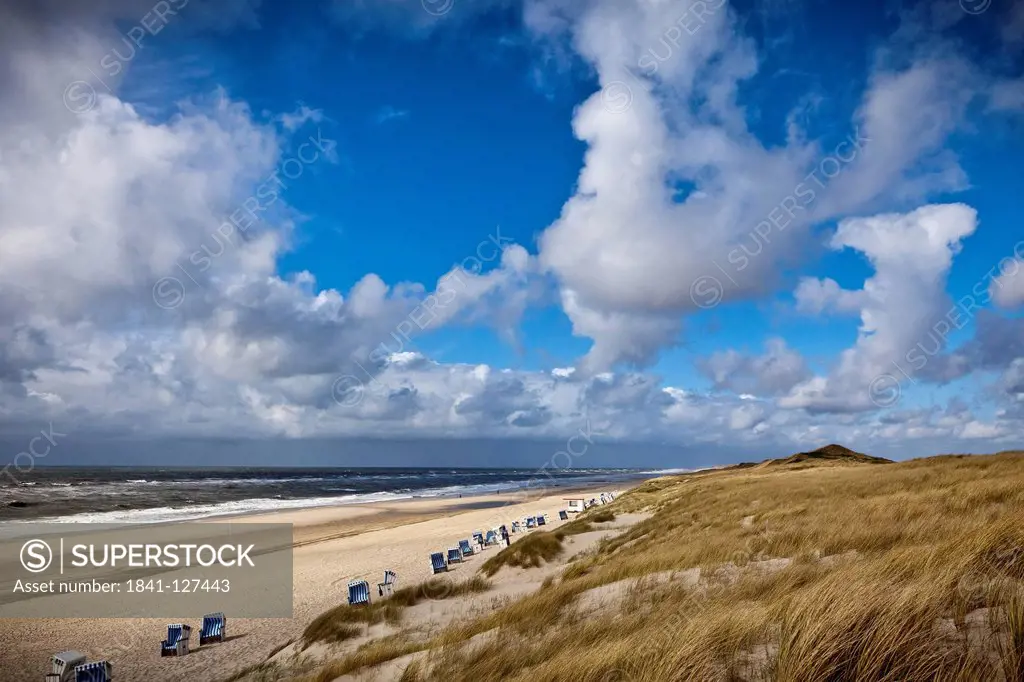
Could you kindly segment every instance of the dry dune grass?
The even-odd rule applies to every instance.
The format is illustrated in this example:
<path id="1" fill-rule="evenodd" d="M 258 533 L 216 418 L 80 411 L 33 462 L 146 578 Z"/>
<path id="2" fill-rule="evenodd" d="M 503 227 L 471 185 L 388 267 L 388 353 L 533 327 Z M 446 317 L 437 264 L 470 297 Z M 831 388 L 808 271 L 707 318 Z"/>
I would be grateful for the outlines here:
<path id="1" fill-rule="evenodd" d="M 344 603 L 320 615 L 309 624 L 303 633 L 303 643 L 306 647 L 317 642 L 335 643 L 359 636 L 363 631 L 362 624 L 369 625 L 385 622 L 395 625 L 400 623 L 403 609 L 425 601 L 453 598 L 466 594 L 487 591 L 491 585 L 479 575 L 469 580 L 456 582 L 441 578 L 436 578 L 423 583 L 398 589 L 385 599 L 374 601 L 365 606 L 354 607 Z"/>
<path id="2" fill-rule="evenodd" d="M 572 521 L 553 531 L 536 531 L 511 545 L 486 561 L 480 570 L 488 576 L 494 576 L 503 566 L 508 566 L 524 568 L 537 567 L 561 555 L 563 551 L 563 541 L 568 536 L 581 534 L 594 530 L 593 524 L 615 521 L 615 514 L 609 510 L 591 512 L 583 518 Z"/>
<path id="3" fill-rule="evenodd" d="M 1005 453 L 993 456 L 939 457 L 885 465 L 825 463 L 819 466 L 745 468 L 658 479 L 621 496 L 610 508 L 616 512 L 651 510 L 655 514 L 567 567 L 559 581 L 482 617 L 450 627 L 419 649 L 427 649 L 403 674 L 406 681 L 435 679 L 663 682 L 667 680 L 776 680 L 787 682 L 814 680 L 1024 680 L 1024 453 Z M 577 606 L 583 592 L 624 580 L 635 581 L 612 612 L 589 618 Z M 700 567 L 701 580 L 696 588 L 654 578 L 667 572 Z M 351 660 L 337 662 L 330 672 L 355 670 Z M 407 652 L 400 641 L 386 646 Z"/>
<path id="4" fill-rule="evenodd" d="M 488 576 L 493 576 L 504 566 L 510 566 L 526 568 L 539 566 L 544 562 L 552 560 L 563 552 L 562 541 L 565 535 L 559 531 L 538 531 L 504 549 L 484 563 L 480 570 Z"/>

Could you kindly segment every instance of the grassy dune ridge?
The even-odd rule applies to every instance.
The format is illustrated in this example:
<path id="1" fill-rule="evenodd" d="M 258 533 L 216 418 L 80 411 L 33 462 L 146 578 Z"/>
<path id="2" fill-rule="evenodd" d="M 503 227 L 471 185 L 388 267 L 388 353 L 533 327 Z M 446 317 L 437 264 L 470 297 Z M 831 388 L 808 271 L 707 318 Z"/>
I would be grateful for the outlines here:
<path id="1" fill-rule="evenodd" d="M 1024 680 L 1024 452 L 988 456 L 946 456 L 895 463 L 804 457 L 792 466 L 744 467 L 662 478 L 647 482 L 602 509 L 619 514 L 646 511 L 652 515 L 569 564 L 560 577 L 529 595 L 473 620 L 456 623 L 415 647 L 399 640 L 376 644 L 377 653 L 423 650 L 405 670 L 403 680 L 632 680 L 638 682 L 674 680 L 1006 680 Z M 363 649 L 353 655 L 370 665 L 388 659 Z M 604 591 L 613 597 L 595 609 L 587 596 Z M 355 660 L 337 661 L 332 670 L 355 670 Z"/>
<path id="2" fill-rule="evenodd" d="M 363 632 L 361 625 L 372 625 L 385 622 L 395 625 L 400 624 L 403 610 L 424 601 L 447 599 L 470 593 L 486 591 L 491 586 L 483 577 L 477 576 L 467 581 L 455 582 L 442 578 L 436 578 L 423 583 L 394 590 L 387 598 L 364 606 L 354 607 L 344 603 L 320 615 L 305 628 L 302 638 L 305 647 L 317 642 L 338 642 L 355 637 Z"/>
<path id="3" fill-rule="evenodd" d="M 552 531 L 535 531 L 501 551 L 483 564 L 480 570 L 489 577 L 494 575 L 503 567 L 507 566 L 524 568 L 537 567 L 561 555 L 564 551 L 563 542 L 567 536 L 577 535 L 595 530 L 593 524 L 613 521 L 615 517 L 614 513 L 606 509 L 600 509 L 589 513 L 582 518 L 574 520 Z"/>

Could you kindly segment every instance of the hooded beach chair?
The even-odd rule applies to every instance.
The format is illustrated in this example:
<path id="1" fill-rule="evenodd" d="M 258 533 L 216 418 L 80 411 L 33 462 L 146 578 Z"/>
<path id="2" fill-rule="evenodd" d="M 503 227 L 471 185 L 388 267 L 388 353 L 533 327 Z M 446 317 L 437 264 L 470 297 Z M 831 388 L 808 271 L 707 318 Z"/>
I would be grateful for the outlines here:
<path id="1" fill-rule="evenodd" d="M 514 521 L 512 524 L 512 531 L 513 533 L 517 533 L 521 531 L 522 529 L 521 525 L 519 521 Z"/>
<path id="2" fill-rule="evenodd" d="M 430 558 L 434 575 L 441 572 L 447 571 L 448 567 L 443 552 L 432 553 Z"/>
<path id="3" fill-rule="evenodd" d="M 167 627 L 167 638 L 161 644 L 161 656 L 183 656 L 189 653 L 189 642 L 191 630 L 191 626 L 183 624 L 169 624 Z"/>
<path id="4" fill-rule="evenodd" d="M 459 541 L 459 548 L 463 558 L 474 553 L 471 545 L 469 541 L 464 539 Z"/>
<path id="5" fill-rule="evenodd" d="M 383 582 L 378 584 L 378 589 L 379 595 L 383 597 L 387 593 L 391 593 L 397 580 L 397 576 L 395 572 L 390 570 L 385 570 Z"/>
<path id="6" fill-rule="evenodd" d="M 529 529 L 535 528 L 537 524 L 535 517 L 527 517 L 525 521 L 526 521 L 526 528 Z"/>
<path id="7" fill-rule="evenodd" d="M 568 520 L 568 512 L 565 510 L 560 510 L 559 513 L 559 519 L 564 521 Z"/>
<path id="8" fill-rule="evenodd" d="M 448 563 L 460 563 L 462 559 L 461 551 L 457 548 L 450 548 L 447 552 L 447 559 Z"/>
<path id="9" fill-rule="evenodd" d="M 362 606 L 370 604 L 369 583 L 365 580 L 355 580 L 348 583 L 348 602 L 350 606 Z"/>
<path id="10" fill-rule="evenodd" d="M 488 530 L 486 536 L 486 544 L 489 545 L 497 544 L 497 533 L 493 530 Z"/>
<path id="11" fill-rule="evenodd" d="M 222 612 L 218 612 L 204 615 L 201 628 L 199 635 L 199 646 L 215 641 L 223 642 L 226 635 L 226 617 Z"/>
<path id="12" fill-rule="evenodd" d="M 74 678 L 74 669 L 78 666 L 86 663 L 86 656 L 78 651 L 69 650 L 58 653 L 51 657 L 51 672 L 46 675 L 46 682 L 71 682 Z"/>
<path id="13" fill-rule="evenodd" d="M 537 525 L 540 526 L 546 525 L 546 519 L 544 515 L 542 514 L 543 515 L 538 515 L 536 518 Z"/>
<path id="14" fill-rule="evenodd" d="M 79 665 L 74 668 L 74 682 L 112 682 L 112 665 L 107 661 L 97 661 Z"/>
<path id="15" fill-rule="evenodd" d="M 473 540 L 476 544 L 483 545 L 484 543 L 484 538 L 483 533 L 479 532 L 473 532 Z"/>

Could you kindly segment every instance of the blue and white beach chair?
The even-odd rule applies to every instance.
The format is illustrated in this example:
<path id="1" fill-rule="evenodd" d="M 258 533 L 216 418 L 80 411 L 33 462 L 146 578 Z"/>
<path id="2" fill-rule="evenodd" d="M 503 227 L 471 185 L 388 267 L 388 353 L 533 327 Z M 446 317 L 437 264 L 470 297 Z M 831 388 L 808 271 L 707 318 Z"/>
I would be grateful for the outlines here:
<path id="1" fill-rule="evenodd" d="M 526 517 L 526 528 L 529 529 L 536 528 L 537 522 L 535 517 Z"/>
<path id="2" fill-rule="evenodd" d="M 223 642 L 226 635 L 226 617 L 222 612 L 218 612 L 204 615 L 199 637 L 199 646 L 215 641 Z"/>
<path id="3" fill-rule="evenodd" d="M 191 630 L 191 626 L 183 624 L 169 624 L 167 627 L 167 637 L 161 644 L 161 656 L 183 656 L 189 653 L 189 642 Z"/>
<path id="4" fill-rule="evenodd" d="M 390 570 L 385 570 L 383 582 L 378 584 L 378 589 L 379 595 L 383 597 L 387 593 L 392 593 L 397 580 L 397 576 L 395 572 Z"/>
<path id="5" fill-rule="evenodd" d="M 457 548 L 449 548 L 447 554 L 448 554 L 447 559 L 449 564 L 452 563 L 462 563 L 462 558 L 461 551 Z"/>
<path id="6" fill-rule="evenodd" d="M 545 516 L 542 514 L 536 517 L 536 521 L 538 526 L 541 526 L 546 525 L 546 520 Z"/>
<path id="7" fill-rule="evenodd" d="M 476 544 L 480 545 L 484 545 L 484 538 L 483 533 L 479 532 L 473 532 L 473 540 Z"/>
<path id="8" fill-rule="evenodd" d="M 487 545 L 497 544 L 497 534 L 492 530 L 488 530 L 486 536 L 485 541 Z"/>
<path id="9" fill-rule="evenodd" d="M 365 580 L 357 580 L 348 582 L 348 602 L 350 606 L 366 606 L 370 604 L 369 583 Z"/>
<path id="10" fill-rule="evenodd" d="M 74 682 L 112 682 L 112 665 L 107 661 L 97 661 L 79 665 L 74 668 Z"/>
<path id="11" fill-rule="evenodd" d="M 474 552 L 470 543 L 468 540 L 459 540 L 459 548 L 461 553 L 463 557 L 474 554 Z"/>
<path id="12" fill-rule="evenodd" d="M 559 513 L 559 519 L 564 521 L 568 520 L 568 512 L 565 510 L 560 510 Z"/>
<path id="13" fill-rule="evenodd" d="M 430 558 L 434 575 L 435 574 L 449 570 L 443 552 L 432 553 Z"/>
<path id="14" fill-rule="evenodd" d="M 519 521 L 514 521 L 512 524 L 512 532 L 515 533 L 521 532 L 522 528 L 522 527 Z"/>

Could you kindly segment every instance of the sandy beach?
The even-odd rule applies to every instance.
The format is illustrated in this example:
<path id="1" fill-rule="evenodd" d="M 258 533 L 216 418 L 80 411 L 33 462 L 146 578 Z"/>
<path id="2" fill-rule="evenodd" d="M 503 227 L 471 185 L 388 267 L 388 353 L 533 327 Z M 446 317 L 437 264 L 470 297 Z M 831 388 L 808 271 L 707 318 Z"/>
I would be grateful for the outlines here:
<path id="1" fill-rule="evenodd" d="M 48 670 L 48 657 L 61 650 L 76 649 L 92 660 L 105 659 L 113 663 L 115 679 L 121 682 L 196 680 L 215 682 L 258 662 L 296 638 L 314 617 L 346 600 L 348 580 L 366 579 L 374 590 L 387 568 L 398 573 L 400 586 L 424 581 L 432 576 L 428 554 L 456 545 L 459 539 L 469 538 L 474 530 L 485 530 L 530 515 L 545 513 L 551 526 L 559 525 L 558 514 L 572 488 L 563 488 L 543 496 L 494 494 L 456 499 L 422 499 L 379 504 L 352 505 L 232 517 L 232 523 L 293 523 L 293 617 L 289 619 L 248 619 L 228 617 L 228 640 L 198 648 L 198 619 L 193 625 L 193 653 L 180 659 L 159 657 L 159 644 L 166 632 L 166 619 L 6 619 L 0 629 L 0 666 L 5 680 L 37 680 Z M 452 567 L 455 581 L 476 572 L 478 563 Z M 586 497 L 595 497 L 608 486 L 585 491 Z M 629 487 L 619 483 L 614 489 Z"/>

